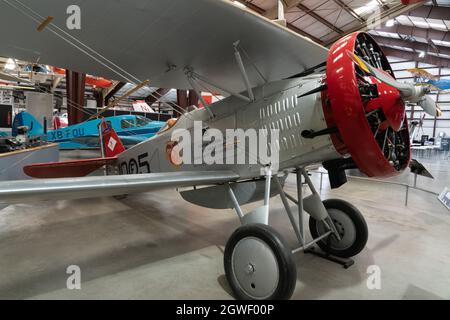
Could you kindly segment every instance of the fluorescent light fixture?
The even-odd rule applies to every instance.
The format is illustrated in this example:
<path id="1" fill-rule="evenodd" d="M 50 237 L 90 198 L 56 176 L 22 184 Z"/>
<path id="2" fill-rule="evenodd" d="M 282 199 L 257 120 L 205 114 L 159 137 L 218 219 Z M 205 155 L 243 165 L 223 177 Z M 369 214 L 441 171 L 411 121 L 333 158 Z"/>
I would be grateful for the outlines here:
<path id="1" fill-rule="evenodd" d="M 416 26 L 424 28 L 442 29 L 445 30 L 447 29 L 446 25 L 445 25 L 441 23 L 433 23 L 421 21 L 413 21 Z"/>
<path id="2" fill-rule="evenodd" d="M 379 6 L 379 4 L 377 0 L 372 0 L 365 5 L 355 9 L 353 10 L 359 15 L 371 11 Z"/>
<path id="3" fill-rule="evenodd" d="M 10 57 L 7 61 L 7 62 L 4 67 L 4 69 L 8 70 L 12 70 L 11 71 L 16 69 L 17 67 L 17 65 L 15 61 L 11 58 Z"/>
<path id="4" fill-rule="evenodd" d="M 450 42 L 448 41 L 444 41 L 432 39 L 433 42 L 437 45 L 443 46 L 450 47 Z"/>
<path id="5" fill-rule="evenodd" d="M 386 27 L 393 27 L 395 24 L 395 20 L 393 19 L 389 20 L 386 22 Z"/>
<path id="6" fill-rule="evenodd" d="M 429 24 L 427 22 L 421 21 L 413 21 L 413 23 L 417 26 L 421 27 L 428 28 Z"/>
<path id="7" fill-rule="evenodd" d="M 246 8 L 246 5 L 238 1 L 233 1 L 233 4 L 237 6 L 242 8 Z"/>
<path id="8" fill-rule="evenodd" d="M 429 23 L 429 25 L 431 28 L 442 29 L 446 30 L 447 29 L 446 25 L 445 25 L 441 23 Z"/>

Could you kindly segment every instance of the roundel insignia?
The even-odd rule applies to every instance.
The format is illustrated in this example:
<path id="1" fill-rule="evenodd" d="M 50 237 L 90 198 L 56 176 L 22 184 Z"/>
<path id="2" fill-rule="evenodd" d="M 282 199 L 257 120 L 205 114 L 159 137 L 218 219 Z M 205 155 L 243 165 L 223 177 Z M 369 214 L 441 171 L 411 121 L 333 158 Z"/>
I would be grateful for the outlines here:
<path id="1" fill-rule="evenodd" d="M 167 158 L 171 164 L 178 167 L 182 165 L 183 164 L 183 160 L 179 153 L 173 151 L 175 150 L 173 150 L 178 144 L 178 142 L 176 141 L 168 141 L 166 145 L 166 154 Z"/>

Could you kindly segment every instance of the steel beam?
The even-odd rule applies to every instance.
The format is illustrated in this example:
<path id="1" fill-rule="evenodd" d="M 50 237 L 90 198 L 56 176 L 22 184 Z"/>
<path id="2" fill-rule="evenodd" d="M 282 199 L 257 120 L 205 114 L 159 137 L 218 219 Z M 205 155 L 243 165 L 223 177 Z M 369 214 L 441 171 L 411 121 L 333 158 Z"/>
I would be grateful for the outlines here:
<path id="1" fill-rule="evenodd" d="M 436 137 L 437 125 L 438 118 L 435 114 L 433 126 L 433 137 Z M 440 78 L 441 80 L 442 68 L 439 68 L 438 76 L 439 80 Z M 439 90 L 436 96 L 436 101 L 438 102 L 440 99 L 440 92 Z"/>
<path id="2" fill-rule="evenodd" d="M 177 105 L 180 106 L 181 109 L 186 110 L 187 110 L 188 104 L 188 94 L 186 90 L 177 90 Z"/>
<path id="3" fill-rule="evenodd" d="M 303 36 L 307 37 L 317 43 L 322 45 L 325 43 L 324 42 L 310 34 L 301 30 L 294 25 L 290 23 L 287 23 L 287 28 Z M 256 12 L 261 15 L 266 16 L 266 10 L 263 9 L 252 3 L 248 2 L 244 0 L 236 0 L 239 2 L 243 4 L 248 8 Z M 276 6 L 274 10 L 277 10 Z"/>
<path id="4" fill-rule="evenodd" d="M 411 5 L 405 6 L 401 4 L 396 5 L 380 13 L 379 17 L 374 18 L 372 24 L 362 24 L 353 28 L 346 30 L 346 35 L 357 31 L 365 32 L 373 29 L 378 26 L 383 24 L 389 20 L 393 19 L 398 16 L 409 12 L 423 5 L 420 3 Z M 326 46 L 331 46 L 340 36 L 332 39 L 324 44 Z"/>
<path id="5" fill-rule="evenodd" d="M 98 109 L 100 109 L 104 107 L 104 98 L 103 91 L 101 89 L 97 89 L 93 91 L 96 101 L 96 105 Z"/>
<path id="6" fill-rule="evenodd" d="M 301 9 L 301 10 L 329 28 L 330 29 L 341 35 L 344 34 L 344 31 L 335 26 L 330 22 L 319 15 L 315 12 L 304 5 L 300 3 L 297 6 L 297 8 Z"/>
<path id="7" fill-rule="evenodd" d="M 332 0 L 337 4 L 345 11 L 356 19 L 362 23 L 365 23 L 366 20 L 356 13 L 354 10 L 341 0 Z"/>
<path id="8" fill-rule="evenodd" d="M 431 46 L 426 43 L 424 43 L 413 41 L 394 39 L 380 36 L 372 35 L 378 44 L 385 46 L 396 46 L 408 48 L 412 49 L 416 51 L 433 52 L 438 53 L 450 56 L 450 47 L 439 46 L 437 52 Z"/>
<path id="9" fill-rule="evenodd" d="M 124 82 L 119 82 L 105 97 L 105 101 L 104 105 L 108 105 L 110 101 L 114 96 L 118 92 L 127 84 Z"/>
<path id="10" fill-rule="evenodd" d="M 389 8 L 389 6 L 382 1 L 380 0 L 376 0 L 381 7 L 385 10 L 388 10 Z"/>
<path id="11" fill-rule="evenodd" d="M 287 28 L 303 36 L 308 38 L 317 43 L 323 45 L 324 43 L 323 41 L 318 38 L 315 37 L 310 34 L 305 32 L 298 28 L 294 25 L 290 23 L 287 23 Z"/>
<path id="12" fill-rule="evenodd" d="M 189 90 L 188 98 L 188 102 L 189 106 L 199 106 L 199 100 L 200 98 L 195 91 L 196 90 Z"/>
<path id="13" fill-rule="evenodd" d="M 171 89 L 159 88 L 150 95 L 145 98 L 145 102 L 150 106 L 151 106 L 158 101 L 164 96 L 168 93 L 169 93 Z"/>
<path id="14" fill-rule="evenodd" d="M 423 58 L 419 58 L 417 53 L 415 52 L 411 52 L 395 49 L 381 45 L 383 47 L 383 51 L 386 55 L 401 58 L 407 60 L 417 61 L 418 60 L 421 62 L 438 66 L 445 67 L 450 67 L 450 59 L 447 59 L 434 56 L 430 55 L 427 55 Z"/>
<path id="15" fill-rule="evenodd" d="M 411 16 L 441 20 L 449 20 L 450 14 L 450 7 L 441 6 L 435 7 L 437 6 L 432 6 L 423 5 L 411 11 L 410 11 L 408 15 Z"/>
<path id="16" fill-rule="evenodd" d="M 272 20 L 275 19 L 277 19 L 278 15 L 278 8 L 276 4 L 275 6 L 268 10 L 264 13 L 264 16 Z M 284 4 L 285 10 L 288 10 L 293 8 L 303 1 L 304 0 L 282 0 L 282 1 Z"/>
<path id="17" fill-rule="evenodd" d="M 436 30 L 434 29 L 423 28 L 400 25 L 394 25 L 396 26 L 389 27 L 381 26 L 374 30 L 376 31 L 385 32 L 414 37 L 418 37 L 426 39 L 431 39 L 450 42 L 450 32 Z"/>
<path id="18" fill-rule="evenodd" d="M 76 72 L 68 70 L 66 70 L 67 101 L 68 121 L 68 125 L 74 125 L 83 122 L 84 97 L 85 91 L 85 86 L 86 74 Z"/>

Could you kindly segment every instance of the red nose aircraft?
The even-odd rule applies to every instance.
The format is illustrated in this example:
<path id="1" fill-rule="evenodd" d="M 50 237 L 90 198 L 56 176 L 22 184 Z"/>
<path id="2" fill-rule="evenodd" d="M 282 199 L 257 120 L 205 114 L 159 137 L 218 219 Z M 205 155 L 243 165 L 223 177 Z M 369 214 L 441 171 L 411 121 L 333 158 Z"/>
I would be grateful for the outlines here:
<path id="1" fill-rule="evenodd" d="M 212 209 L 234 208 L 242 224 L 231 236 L 226 246 L 224 257 L 225 273 L 235 296 L 244 299 L 286 299 L 292 296 L 298 274 L 292 255 L 318 245 L 327 255 L 348 259 L 364 250 L 368 235 L 367 225 L 361 212 L 348 202 L 338 199 L 322 201 L 307 173 L 308 165 L 321 164 L 328 170 L 332 187 L 337 188 L 346 182 L 345 169 L 357 168 L 370 177 L 386 177 L 402 173 L 410 164 L 410 146 L 405 103 L 416 103 L 434 116 L 439 111 L 425 88 L 397 82 L 387 59 L 378 45 L 368 34 L 356 32 L 339 40 L 329 50 L 247 10 L 232 5 L 229 1 L 209 0 L 188 1 L 180 0 L 139 2 L 110 1 L 43 0 L 37 1 L 25 1 L 34 19 L 1 1 L 0 8 L 0 30 L 17 30 L 15 35 L 2 32 L 1 54 L 33 61 L 33 52 L 40 52 L 42 62 L 123 81 L 139 83 L 148 77 L 154 86 L 195 90 L 199 93 L 206 86 L 227 98 L 210 105 L 203 101 L 204 108 L 184 113 L 179 119 L 170 121 L 156 136 L 126 151 L 112 130 L 101 126 L 105 158 L 35 165 L 25 168 L 30 176 L 49 179 L 0 183 L 0 202 L 9 203 L 55 199 L 72 199 L 118 195 L 152 191 L 164 188 L 188 187 L 179 193 L 186 201 Z M 285 238 L 269 225 L 270 198 L 280 196 L 298 241 L 298 248 L 291 249 L 286 243 Z M 65 24 L 65 8 L 76 3 L 86 14 L 81 30 L 60 32 Z M 298 193 L 293 197 L 284 191 L 284 183 L 288 174 L 296 174 Z M 43 22 L 48 15 L 56 18 L 41 32 L 36 32 L 36 20 Z M 105 165 L 110 175 L 81 177 Z M 309 214 L 309 230 L 313 240 L 308 241 L 303 226 L 304 213 Z M 243 205 L 261 200 L 261 206 L 246 214 Z M 107 7 L 108 14 L 88 18 L 90 13 L 103 11 Z M 134 22 L 116 28 L 118 19 Z M 184 154 L 174 152 L 182 145 Z M 305 181 L 309 192 L 301 187 Z M 59 50 L 48 50 L 50 44 Z M 157 15 L 167 13 L 164 19 Z M 246 161 L 238 163 L 240 156 Z"/>

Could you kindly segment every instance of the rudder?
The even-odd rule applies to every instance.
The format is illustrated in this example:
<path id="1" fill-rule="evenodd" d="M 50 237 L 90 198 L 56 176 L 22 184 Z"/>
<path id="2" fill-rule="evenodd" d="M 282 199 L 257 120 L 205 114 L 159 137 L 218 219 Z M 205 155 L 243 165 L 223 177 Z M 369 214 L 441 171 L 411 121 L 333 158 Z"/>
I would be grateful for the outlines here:
<path id="1" fill-rule="evenodd" d="M 115 131 L 110 125 L 110 124 L 106 122 L 103 117 L 100 124 L 101 128 L 101 135 L 103 150 L 103 155 L 108 158 L 117 156 L 122 153 L 126 150 L 122 142 L 119 137 Z"/>

